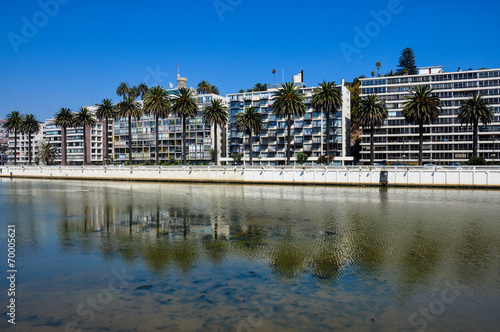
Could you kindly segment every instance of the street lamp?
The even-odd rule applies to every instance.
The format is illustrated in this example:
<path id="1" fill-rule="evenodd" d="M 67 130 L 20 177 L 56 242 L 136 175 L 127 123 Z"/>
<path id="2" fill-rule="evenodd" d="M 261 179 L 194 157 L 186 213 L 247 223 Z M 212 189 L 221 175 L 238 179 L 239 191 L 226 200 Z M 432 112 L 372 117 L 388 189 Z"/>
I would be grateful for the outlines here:
<path id="1" fill-rule="evenodd" d="M 403 164 L 405 164 L 405 160 L 406 156 L 404 153 L 402 156 L 403 160 Z"/>

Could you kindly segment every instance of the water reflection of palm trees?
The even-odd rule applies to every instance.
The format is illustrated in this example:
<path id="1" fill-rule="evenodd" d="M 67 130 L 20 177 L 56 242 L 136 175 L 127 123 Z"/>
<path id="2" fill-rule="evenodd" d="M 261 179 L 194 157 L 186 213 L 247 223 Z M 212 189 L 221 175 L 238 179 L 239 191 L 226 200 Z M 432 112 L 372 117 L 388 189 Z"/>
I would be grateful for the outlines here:
<path id="1" fill-rule="evenodd" d="M 151 273 L 162 278 L 172 273 L 189 274 L 200 262 L 209 262 L 218 268 L 229 260 L 240 260 L 267 265 L 271 273 L 281 280 L 291 280 L 308 276 L 322 284 L 336 283 L 348 274 L 367 282 L 382 273 L 392 273 L 398 281 L 399 292 L 403 297 L 416 291 L 415 286 L 433 278 L 444 262 L 450 259 L 458 266 L 455 270 L 457 274 L 468 266 L 467 259 L 472 259 L 478 267 L 489 263 L 496 243 L 491 237 L 484 236 L 488 241 L 479 241 L 475 233 L 486 235 L 479 225 L 473 232 L 468 227 L 461 238 L 447 239 L 440 236 L 447 228 L 437 223 L 429 223 L 426 218 L 417 218 L 419 213 L 413 213 L 413 220 L 396 220 L 390 214 L 409 215 L 406 206 L 397 212 L 387 198 L 388 192 L 374 191 L 376 196 L 367 202 L 368 208 L 362 208 L 358 205 L 325 207 L 325 199 L 315 202 L 309 200 L 310 208 L 303 201 L 307 196 L 297 189 L 292 189 L 303 198 L 297 203 L 286 203 L 286 214 L 277 213 L 270 202 L 262 202 L 260 210 L 251 205 L 252 200 L 266 200 L 266 192 L 257 190 L 257 194 L 246 194 L 249 205 L 237 209 L 233 195 L 241 192 L 242 188 L 228 187 L 226 196 L 219 194 L 200 202 L 199 186 L 192 186 L 186 191 L 170 195 L 158 189 L 146 201 L 141 193 L 124 194 L 121 200 L 115 188 L 89 191 L 83 186 L 73 192 L 61 191 L 59 204 L 61 219 L 58 229 L 59 247 L 66 252 L 79 251 L 85 253 L 97 251 L 108 261 L 120 260 L 130 264 L 143 263 Z M 277 189 L 273 194 L 278 200 L 283 191 Z M 479 280 L 488 274 L 472 273 Z M 472 274 L 463 272 L 464 277 Z"/>

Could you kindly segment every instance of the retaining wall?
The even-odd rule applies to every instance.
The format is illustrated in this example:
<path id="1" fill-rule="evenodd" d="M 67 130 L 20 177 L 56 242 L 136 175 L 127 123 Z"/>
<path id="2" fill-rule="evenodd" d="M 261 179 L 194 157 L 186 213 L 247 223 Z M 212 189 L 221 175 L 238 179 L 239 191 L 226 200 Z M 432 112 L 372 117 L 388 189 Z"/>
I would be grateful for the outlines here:
<path id="1" fill-rule="evenodd" d="M 0 178 L 33 178 L 56 179 L 87 180 L 153 181 L 178 182 L 252 183 L 263 184 L 286 184 L 380 186 L 381 172 L 387 171 L 388 186 L 430 186 L 453 187 L 477 187 L 500 188 L 500 167 L 460 167 L 438 168 L 414 167 L 389 167 L 385 168 L 363 167 L 242 167 L 230 166 L 226 167 L 192 166 L 181 167 L 163 166 L 47 166 L 0 166 Z"/>

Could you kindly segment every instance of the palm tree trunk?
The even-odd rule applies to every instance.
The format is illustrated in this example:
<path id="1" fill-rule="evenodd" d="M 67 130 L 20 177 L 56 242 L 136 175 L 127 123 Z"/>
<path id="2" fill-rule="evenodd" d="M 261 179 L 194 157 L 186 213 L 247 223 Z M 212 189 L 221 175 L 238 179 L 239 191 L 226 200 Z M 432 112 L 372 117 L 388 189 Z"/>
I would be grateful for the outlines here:
<path id="1" fill-rule="evenodd" d="M 370 165 L 373 165 L 374 163 L 374 131 L 375 133 L 374 127 L 375 126 L 371 125 L 370 132 Z"/>
<path id="2" fill-rule="evenodd" d="M 218 125 L 216 122 L 214 130 L 214 146 L 215 150 L 214 157 L 214 162 L 215 166 L 218 166 L 218 143 L 217 130 Z"/>
<path id="3" fill-rule="evenodd" d="M 327 131 L 326 140 L 326 155 L 328 159 L 330 155 L 330 148 L 329 150 L 330 144 L 330 123 L 329 118 L 330 110 L 327 110 L 326 115 L 327 126 L 326 131 Z"/>
<path id="4" fill-rule="evenodd" d="M 184 115 L 183 117 L 183 165 L 186 165 L 187 156 L 186 155 L 186 151 L 187 147 L 186 142 L 186 119 Z"/>
<path id="5" fill-rule="evenodd" d="M 420 124 L 419 127 L 419 165 L 423 165 L 423 145 L 424 135 L 423 137 L 424 131 L 423 124 Z"/>
<path id="6" fill-rule="evenodd" d="M 250 166 L 253 165 L 253 160 L 252 155 L 253 155 L 252 138 L 252 131 L 253 130 L 249 129 L 249 154 L 250 152 L 249 160 Z"/>
<path id="7" fill-rule="evenodd" d="M 86 127 L 87 126 L 83 125 L 83 160 L 82 165 L 86 165 L 87 163 L 87 152 L 86 135 Z"/>
<path id="8" fill-rule="evenodd" d="M 14 165 L 17 165 L 17 132 L 18 132 L 16 127 L 14 131 L 15 132 L 15 136 L 14 138 L 15 142 L 14 157 Z"/>
<path id="9" fill-rule="evenodd" d="M 474 157 L 474 158 L 478 156 L 478 121 L 475 121 L 473 125 L 473 153 L 472 157 Z"/>
<path id="10" fill-rule="evenodd" d="M 159 129 L 158 123 L 159 117 L 157 113 L 155 116 L 155 155 L 155 165 L 159 165 L 159 138 L 158 127 Z"/>
<path id="11" fill-rule="evenodd" d="M 61 165 L 66 165 L 67 163 L 67 149 L 66 151 L 67 130 L 66 126 L 62 126 L 62 130 L 61 149 Z"/>
<path id="12" fill-rule="evenodd" d="M 32 164 L 32 160 L 31 147 L 32 143 L 31 136 L 31 132 L 28 132 L 28 146 L 29 162 L 30 167 Z"/>
<path id="13" fill-rule="evenodd" d="M 105 156 L 105 164 L 109 164 L 109 159 L 108 142 L 108 119 L 106 116 L 105 121 Z"/>
<path id="14" fill-rule="evenodd" d="M 129 165 L 131 166 L 133 165 L 132 156 L 132 141 L 131 124 L 131 115 L 129 115 L 128 118 L 128 122 L 129 140 Z"/>
<path id="15" fill-rule="evenodd" d="M 291 139 L 291 114 L 288 114 L 287 123 L 288 130 L 287 133 L 287 165 L 290 165 L 290 159 Z"/>

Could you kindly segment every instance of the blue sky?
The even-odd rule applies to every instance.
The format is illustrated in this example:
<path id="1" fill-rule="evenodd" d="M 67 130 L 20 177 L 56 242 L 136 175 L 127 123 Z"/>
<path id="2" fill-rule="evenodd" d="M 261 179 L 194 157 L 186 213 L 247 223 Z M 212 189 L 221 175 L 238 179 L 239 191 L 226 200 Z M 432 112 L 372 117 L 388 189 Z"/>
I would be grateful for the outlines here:
<path id="1" fill-rule="evenodd" d="M 219 87 L 222 94 L 233 93 L 240 89 L 252 87 L 256 82 L 273 83 L 272 69 L 277 68 L 276 81 L 281 83 L 283 70 L 286 81 L 303 68 L 305 83 L 310 86 L 324 80 L 340 81 L 343 77 L 348 81 L 361 74 L 369 75 L 378 60 L 382 63 L 381 74 L 395 68 L 401 50 L 408 46 L 414 48 L 418 66 L 443 65 L 446 71 L 479 67 L 498 68 L 500 45 L 498 40 L 500 3 L 492 1 L 419 1 L 415 0 L 357 1 L 268 1 L 254 0 L 146 1 L 43 0 L 39 1 L 2 1 L 0 5 L 0 49 L 1 53 L 0 80 L 0 119 L 13 110 L 35 114 L 40 121 L 52 117 L 60 107 L 69 107 L 76 111 L 79 107 L 100 102 L 104 98 L 119 99 L 114 92 L 121 81 L 134 85 L 144 81 L 149 85 L 168 85 L 176 80 L 178 62 L 182 76 L 187 77 L 189 87 L 204 79 Z M 347 57 L 341 46 L 351 50 Z"/>

